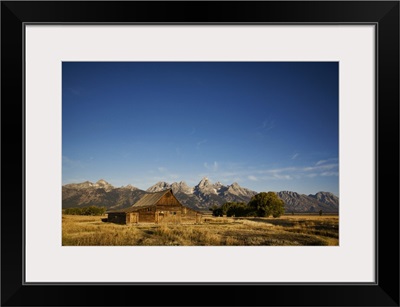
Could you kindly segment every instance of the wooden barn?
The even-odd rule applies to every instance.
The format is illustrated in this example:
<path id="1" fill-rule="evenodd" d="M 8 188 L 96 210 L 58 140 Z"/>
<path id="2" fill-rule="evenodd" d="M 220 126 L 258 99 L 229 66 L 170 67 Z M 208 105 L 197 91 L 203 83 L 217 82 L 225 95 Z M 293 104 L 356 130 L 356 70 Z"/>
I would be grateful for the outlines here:
<path id="1" fill-rule="evenodd" d="M 201 223 L 201 213 L 187 207 L 186 207 L 179 202 L 173 194 L 172 189 L 146 194 L 130 208 L 114 211 L 107 212 L 108 216 L 107 221 L 120 224 L 145 223 L 173 223 L 177 224 L 182 223 Z"/>

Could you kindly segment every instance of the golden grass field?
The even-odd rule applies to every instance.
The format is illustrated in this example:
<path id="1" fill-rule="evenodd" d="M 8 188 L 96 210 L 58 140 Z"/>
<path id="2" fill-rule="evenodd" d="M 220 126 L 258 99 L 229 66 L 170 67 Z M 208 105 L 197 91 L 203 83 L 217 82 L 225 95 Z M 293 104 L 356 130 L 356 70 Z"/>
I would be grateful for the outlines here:
<path id="1" fill-rule="evenodd" d="M 234 246 L 302 246 L 311 245 L 318 246 L 339 246 L 338 215 L 302 215 L 285 215 L 278 218 L 261 218 L 257 217 L 241 218 L 235 218 L 204 216 L 202 224 L 148 224 L 124 225 L 102 222 L 106 216 L 90 216 L 62 215 L 62 246 L 69 246 L 160 246 L 223 246 L 227 245 Z"/>

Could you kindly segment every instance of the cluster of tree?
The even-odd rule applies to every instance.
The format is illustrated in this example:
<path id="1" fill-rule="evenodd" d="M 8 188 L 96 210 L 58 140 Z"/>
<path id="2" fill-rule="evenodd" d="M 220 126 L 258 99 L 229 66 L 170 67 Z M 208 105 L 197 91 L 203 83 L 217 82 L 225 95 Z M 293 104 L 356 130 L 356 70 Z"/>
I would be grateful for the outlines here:
<path id="1" fill-rule="evenodd" d="M 213 216 L 234 216 L 238 217 L 249 216 L 268 217 L 272 215 L 275 218 L 281 216 L 284 212 L 284 204 L 283 200 L 278 197 L 275 192 L 262 192 L 257 194 L 251 198 L 248 204 L 232 202 L 228 202 L 219 207 L 213 207 L 209 209 L 212 211 Z"/>
<path id="2" fill-rule="evenodd" d="M 64 214 L 73 215 L 89 215 L 93 216 L 104 215 L 106 212 L 106 207 L 88 206 L 90 207 L 72 208 L 68 208 L 64 210 Z"/>
<path id="3" fill-rule="evenodd" d="M 238 202 L 228 202 L 223 204 L 223 205 L 219 207 L 215 206 L 209 209 L 213 212 L 213 216 L 225 216 L 225 215 L 229 217 L 232 216 L 253 216 L 251 209 L 247 204 Z"/>

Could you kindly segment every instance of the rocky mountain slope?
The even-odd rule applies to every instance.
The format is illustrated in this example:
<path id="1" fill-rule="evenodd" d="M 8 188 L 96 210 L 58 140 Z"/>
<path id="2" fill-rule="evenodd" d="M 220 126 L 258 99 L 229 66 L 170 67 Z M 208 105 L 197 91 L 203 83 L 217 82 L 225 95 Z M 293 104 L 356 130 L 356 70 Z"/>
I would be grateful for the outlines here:
<path id="1" fill-rule="evenodd" d="M 181 203 L 194 209 L 201 210 L 206 210 L 214 205 L 219 206 L 226 202 L 242 202 L 247 203 L 257 192 L 242 187 L 236 182 L 230 185 L 224 185 L 219 182 L 213 183 L 207 178 L 203 178 L 196 186 L 192 187 L 188 186 L 184 181 L 171 183 L 159 182 L 150 187 L 145 191 L 139 189 L 131 185 L 120 187 L 115 187 L 102 179 L 94 183 L 87 181 L 80 183 L 67 184 L 62 187 L 62 207 L 65 208 L 96 205 L 97 206 L 104 206 L 110 209 L 120 209 L 129 207 L 139 200 L 145 193 L 160 191 L 171 188 L 174 194 Z M 317 212 L 321 210 L 324 212 L 338 212 L 339 199 L 334 194 L 327 192 L 319 192 L 314 195 L 306 195 L 288 191 L 277 192 L 277 194 L 285 203 L 285 210 L 287 213 L 294 212 Z"/>
<path id="2" fill-rule="evenodd" d="M 311 194 L 307 195 L 289 191 L 281 191 L 276 194 L 285 202 L 285 213 L 296 212 L 317 212 L 321 210 L 324 212 L 338 212 L 339 201 L 338 197 L 333 194 L 329 192 L 319 192 L 314 195 Z"/>
<path id="3" fill-rule="evenodd" d="M 192 188 L 188 186 L 185 182 L 174 183 L 170 184 L 165 182 L 159 182 L 147 189 L 147 192 L 155 192 L 165 190 L 163 189 L 171 188 L 175 196 L 184 204 L 190 207 L 199 209 L 202 208 L 206 209 L 212 206 L 219 206 L 228 201 L 237 202 L 248 202 L 257 192 L 241 187 L 236 183 L 226 186 L 219 182 L 212 184 L 205 176 L 197 185 Z"/>
<path id="4" fill-rule="evenodd" d="M 62 187 L 62 208 L 93 206 L 104 206 L 110 209 L 119 209 L 129 207 L 140 199 L 146 192 L 138 189 L 130 185 L 124 187 L 116 188 L 104 180 L 100 180 L 95 183 L 87 181 L 76 184 L 67 184 Z"/>

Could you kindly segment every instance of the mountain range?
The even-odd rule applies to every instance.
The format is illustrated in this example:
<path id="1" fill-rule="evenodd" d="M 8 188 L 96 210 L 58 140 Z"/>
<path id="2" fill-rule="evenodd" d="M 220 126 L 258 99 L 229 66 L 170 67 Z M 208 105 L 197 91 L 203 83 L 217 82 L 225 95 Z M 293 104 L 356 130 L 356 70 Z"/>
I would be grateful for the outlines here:
<path id="1" fill-rule="evenodd" d="M 145 191 L 137 188 L 131 185 L 120 187 L 115 187 L 102 179 L 94 183 L 87 181 L 80 183 L 75 183 L 67 184 L 62 186 L 62 207 L 65 208 L 91 206 L 91 205 L 104 206 L 108 209 L 123 209 L 131 206 L 141 198 L 144 194 L 161 191 L 167 189 L 171 189 L 178 200 L 183 204 L 191 208 L 198 210 L 208 210 L 209 207 L 221 205 L 226 202 L 242 202 L 246 203 L 258 192 L 242 187 L 236 181 L 230 185 L 224 185 L 220 182 L 212 183 L 208 178 L 204 177 L 198 184 L 193 187 L 188 186 L 184 181 L 171 183 L 159 182 L 150 187 Z M 319 192 L 315 194 L 306 195 L 290 191 L 281 191 L 276 193 L 285 202 L 285 212 L 317 212 L 321 210 L 324 212 L 338 212 L 339 206 L 339 198 L 330 192 Z"/>

